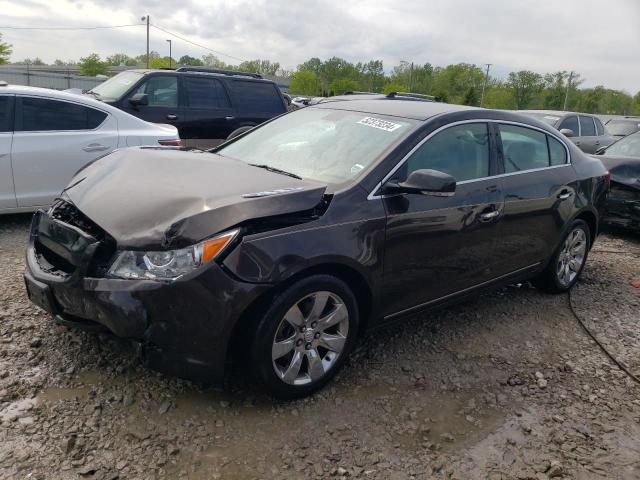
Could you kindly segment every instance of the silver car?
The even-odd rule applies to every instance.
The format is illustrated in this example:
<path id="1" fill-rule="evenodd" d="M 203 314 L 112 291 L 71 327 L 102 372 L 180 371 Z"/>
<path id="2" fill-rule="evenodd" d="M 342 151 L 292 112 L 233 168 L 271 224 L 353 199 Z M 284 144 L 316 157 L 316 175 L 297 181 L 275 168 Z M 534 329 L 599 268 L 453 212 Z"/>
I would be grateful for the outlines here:
<path id="1" fill-rule="evenodd" d="M 616 139 L 607 133 L 600 119 L 591 114 L 579 113 L 563 111 L 541 110 L 520 110 L 519 113 L 538 119 L 554 127 L 567 137 L 584 152 L 593 154 L 600 149 L 613 143 Z"/>
<path id="2" fill-rule="evenodd" d="M 0 214 L 33 211 L 39 207 L 49 205 L 67 184 L 76 171 L 88 163 L 118 148 L 147 145 L 159 146 L 163 145 L 180 146 L 180 139 L 174 126 L 148 123 L 107 104 L 81 95 L 42 88 L 9 85 L 0 81 Z"/>

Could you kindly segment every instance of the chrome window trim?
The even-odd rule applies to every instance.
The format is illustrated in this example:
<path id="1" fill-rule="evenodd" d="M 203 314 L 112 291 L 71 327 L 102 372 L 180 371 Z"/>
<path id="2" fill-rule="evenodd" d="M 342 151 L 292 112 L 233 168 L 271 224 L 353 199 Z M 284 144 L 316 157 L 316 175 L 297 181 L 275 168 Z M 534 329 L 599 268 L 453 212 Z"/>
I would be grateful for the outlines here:
<path id="1" fill-rule="evenodd" d="M 505 124 L 518 126 L 538 131 L 557 139 L 564 147 L 567 155 L 567 160 L 565 164 L 538 168 L 506 173 L 474 179 L 465 180 L 455 183 L 460 185 L 475 182 L 532 172 L 555 169 L 572 165 L 571 157 L 569 148 L 560 136 L 535 126 L 519 122 L 507 120 L 485 119 L 474 119 L 472 120 L 463 120 L 447 124 L 435 130 L 424 138 L 406 154 L 372 190 L 367 196 L 367 200 L 374 200 L 387 197 L 387 195 L 375 194 L 388 179 L 426 142 L 434 136 L 442 131 L 455 126 L 472 123 L 482 123 Z"/>

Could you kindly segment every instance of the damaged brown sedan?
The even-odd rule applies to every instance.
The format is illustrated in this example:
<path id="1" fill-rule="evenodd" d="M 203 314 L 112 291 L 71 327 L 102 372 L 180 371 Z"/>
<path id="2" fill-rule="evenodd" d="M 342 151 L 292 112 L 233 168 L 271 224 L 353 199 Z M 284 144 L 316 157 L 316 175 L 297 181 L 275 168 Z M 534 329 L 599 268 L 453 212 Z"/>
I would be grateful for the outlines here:
<path id="1" fill-rule="evenodd" d="M 33 218 L 25 278 L 30 299 L 52 314 L 57 322 L 80 328 L 104 329 L 137 342 L 146 365 L 178 376 L 219 383 L 231 358 L 242 358 L 255 377 L 271 394 L 285 399 L 307 395 L 326 384 L 341 368 L 362 331 L 406 315 L 434 308 L 501 285 L 530 279 L 547 292 L 565 292 L 576 283 L 596 235 L 608 185 L 606 170 L 547 125 L 518 114 L 388 97 L 315 105 L 272 120 L 208 153 L 156 148 L 136 148 L 117 151 L 80 170 L 50 210 L 38 212 Z"/>

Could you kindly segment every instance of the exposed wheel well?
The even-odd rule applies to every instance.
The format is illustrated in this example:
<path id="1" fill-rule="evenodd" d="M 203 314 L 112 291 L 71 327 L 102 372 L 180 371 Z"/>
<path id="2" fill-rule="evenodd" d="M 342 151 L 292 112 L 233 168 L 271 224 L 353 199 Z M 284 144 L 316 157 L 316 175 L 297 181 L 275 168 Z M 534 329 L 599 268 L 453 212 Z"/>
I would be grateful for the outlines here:
<path id="1" fill-rule="evenodd" d="M 227 360 L 231 359 L 234 354 L 238 349 L 240 340 L 254 325 L 260 312 L 265 310 L 273 297 L 300 279 L 319 274 L 325 274 L 334 276 L 345 282 L 352 290 L 357 300 L 360 317 L 360 326 L 359 333 L 365 332 L 372 308 L 373 296 L 370 288 L 363 276 L 354 269 L 340 264 L 324 264 L 308 268 L 290 277 L 284 282 L 255 300 L 247 309 L 235 325 L 231 335 L 227 352 Z"/>

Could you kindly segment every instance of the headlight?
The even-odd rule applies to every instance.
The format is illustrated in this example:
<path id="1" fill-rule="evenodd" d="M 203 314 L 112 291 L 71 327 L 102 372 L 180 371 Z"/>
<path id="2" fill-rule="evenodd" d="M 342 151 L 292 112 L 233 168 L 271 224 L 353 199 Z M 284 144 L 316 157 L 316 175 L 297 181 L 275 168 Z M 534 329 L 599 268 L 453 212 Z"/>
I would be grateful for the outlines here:
<path id="1" fill-rule="evenodd" d="M 217 236 L 190 247 L 178 250 L 156 251 L 123 251 L 117 255 L 108 272 L 109 276 L 130 279 L 158 279 L 173 280 L 188 273 L 214 259 L 238 234 L 238 229 Z"/>

